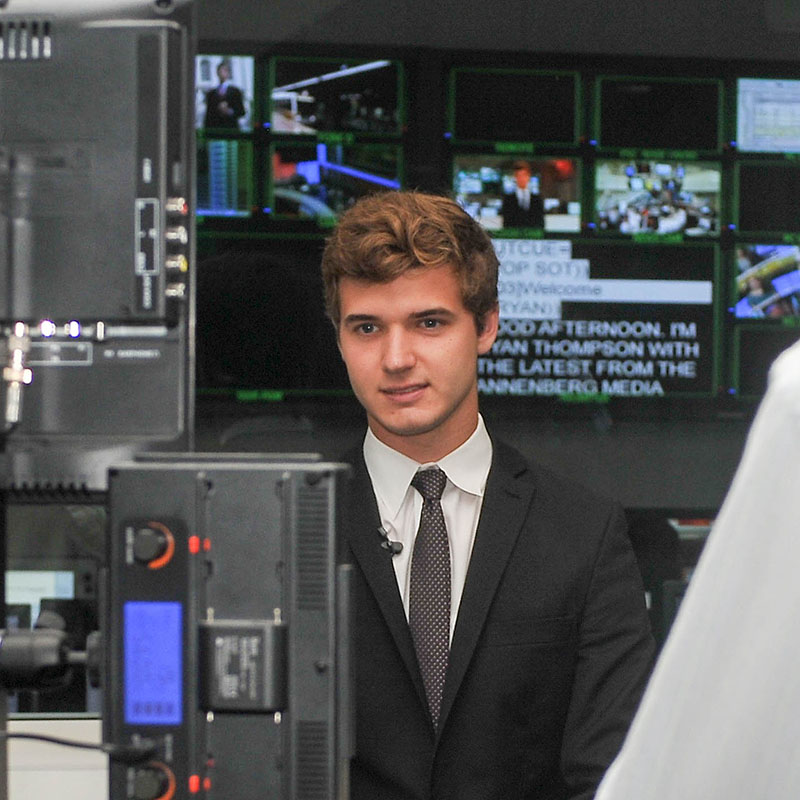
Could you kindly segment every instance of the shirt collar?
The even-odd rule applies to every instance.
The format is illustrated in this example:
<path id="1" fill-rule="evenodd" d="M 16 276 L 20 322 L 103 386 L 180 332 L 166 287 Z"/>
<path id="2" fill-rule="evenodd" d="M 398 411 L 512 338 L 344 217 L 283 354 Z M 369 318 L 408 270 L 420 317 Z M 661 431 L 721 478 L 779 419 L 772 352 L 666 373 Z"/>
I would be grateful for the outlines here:
<path id="1" fill-rule="evenodd" d="M 412 479 L 421 465 L 417 462 L 384 444 L 368 428 L 363 447 L 364 457 L 374 490 L 393 518 L 397 515 Z M 437 462 L 447 475 L 449 480 L 462 491 L 482 497 L 491 464 L 492 445 L 482 417 L 479 415 L 475 431 L 463 444 Z"/>

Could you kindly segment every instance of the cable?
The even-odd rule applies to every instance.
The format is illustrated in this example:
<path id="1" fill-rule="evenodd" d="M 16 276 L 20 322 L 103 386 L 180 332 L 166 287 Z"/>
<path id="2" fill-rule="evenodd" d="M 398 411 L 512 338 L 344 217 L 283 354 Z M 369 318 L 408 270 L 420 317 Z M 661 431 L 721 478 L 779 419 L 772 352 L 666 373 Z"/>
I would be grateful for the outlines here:
<path id="1" fill-rule="evenodd" d="M 106 743 L 93 743 L 70 740 L 48 735 L 17 732 L 0 732 L 0 740 L 20 739 L 35 740 L 63 746 L 100 751 L 108 755 L 111 760 L 126 764 L 136 764 L 146 762 L 154 758 L 158 750 L 157 744 L 150 740 L 141 740 L 139 744 L 123 745 L 118 745 Z"/>

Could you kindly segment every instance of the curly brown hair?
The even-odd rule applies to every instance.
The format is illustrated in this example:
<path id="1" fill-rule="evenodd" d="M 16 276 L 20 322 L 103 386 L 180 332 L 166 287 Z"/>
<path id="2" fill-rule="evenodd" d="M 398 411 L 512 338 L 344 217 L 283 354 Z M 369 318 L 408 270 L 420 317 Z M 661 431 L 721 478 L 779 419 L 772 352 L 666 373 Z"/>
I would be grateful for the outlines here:
<path id="1" fill-rule="evenodd" d="M 412 191 L 378 193 L 364 197 L 342 215 L 336 228 L 327 241 L 322 258 L 322 270 L 326 312 L 337 328 L 339 323 L 339 282 L 344 277 L 375 283 L 388 283 L 407 271 L 449 265 L 455 269 L 460 285 L 463 305 L 474 315 L 479 331 L 487 313 L 497 306 L 498 260 L 491 240 L 485 230 L 454 201 L 444 196 Z"/>

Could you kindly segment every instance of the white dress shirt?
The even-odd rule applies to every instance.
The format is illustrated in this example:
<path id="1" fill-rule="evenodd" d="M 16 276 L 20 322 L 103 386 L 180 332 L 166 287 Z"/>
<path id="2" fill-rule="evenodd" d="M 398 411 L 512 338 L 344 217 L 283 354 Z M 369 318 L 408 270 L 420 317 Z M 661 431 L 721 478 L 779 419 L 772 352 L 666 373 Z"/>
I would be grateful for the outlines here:
<path id="1" fill-rule="evenodd" d="M 800 341 L 778 357 L 770 369 L 768 390 L 749 432 L 741 462 L 696 569 L 623 748 L 599 788 L 596 800 L 797 800 L 800 796 L 800 632 L 800 524 Z"/>
<path id="2" fill-rule="evenodd" d="M 451 566 L 451 603 L 450 634 L 452 638 L 480 514 L 485 486 L 491 464 L 492 444 L 480 415 L 476 429 L 466 442 L 436 463 L 448 477 L 441 501 L 450 544 Z M 364 457 L 376 497 L 382 525 L 390 541 L 402 542 L 403 549 L 391 558 L 407 618 L 409 606 L 410 563 L 423 503 L 421 495 L 410 484 L 412 479 L 422 465 L 382 443 L 368 430 L 363 447 Z"/>

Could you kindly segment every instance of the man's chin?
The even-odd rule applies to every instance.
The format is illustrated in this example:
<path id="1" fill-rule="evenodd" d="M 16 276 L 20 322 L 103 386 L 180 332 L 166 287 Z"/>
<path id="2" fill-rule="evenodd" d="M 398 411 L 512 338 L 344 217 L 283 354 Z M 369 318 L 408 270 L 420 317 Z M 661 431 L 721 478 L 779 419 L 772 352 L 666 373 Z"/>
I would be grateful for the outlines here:
<path id="1" fill-rule="evenodd" d="M 370 424 L 374 432 L 383 431 L 393 436 L 406 438 L 407 437 L 423 436 L 436 430 L 441 426 L 443 419 L 424 415 L 414 416 L 410 415 L 404 419 L 398 419 L 370 416 Z"/>

